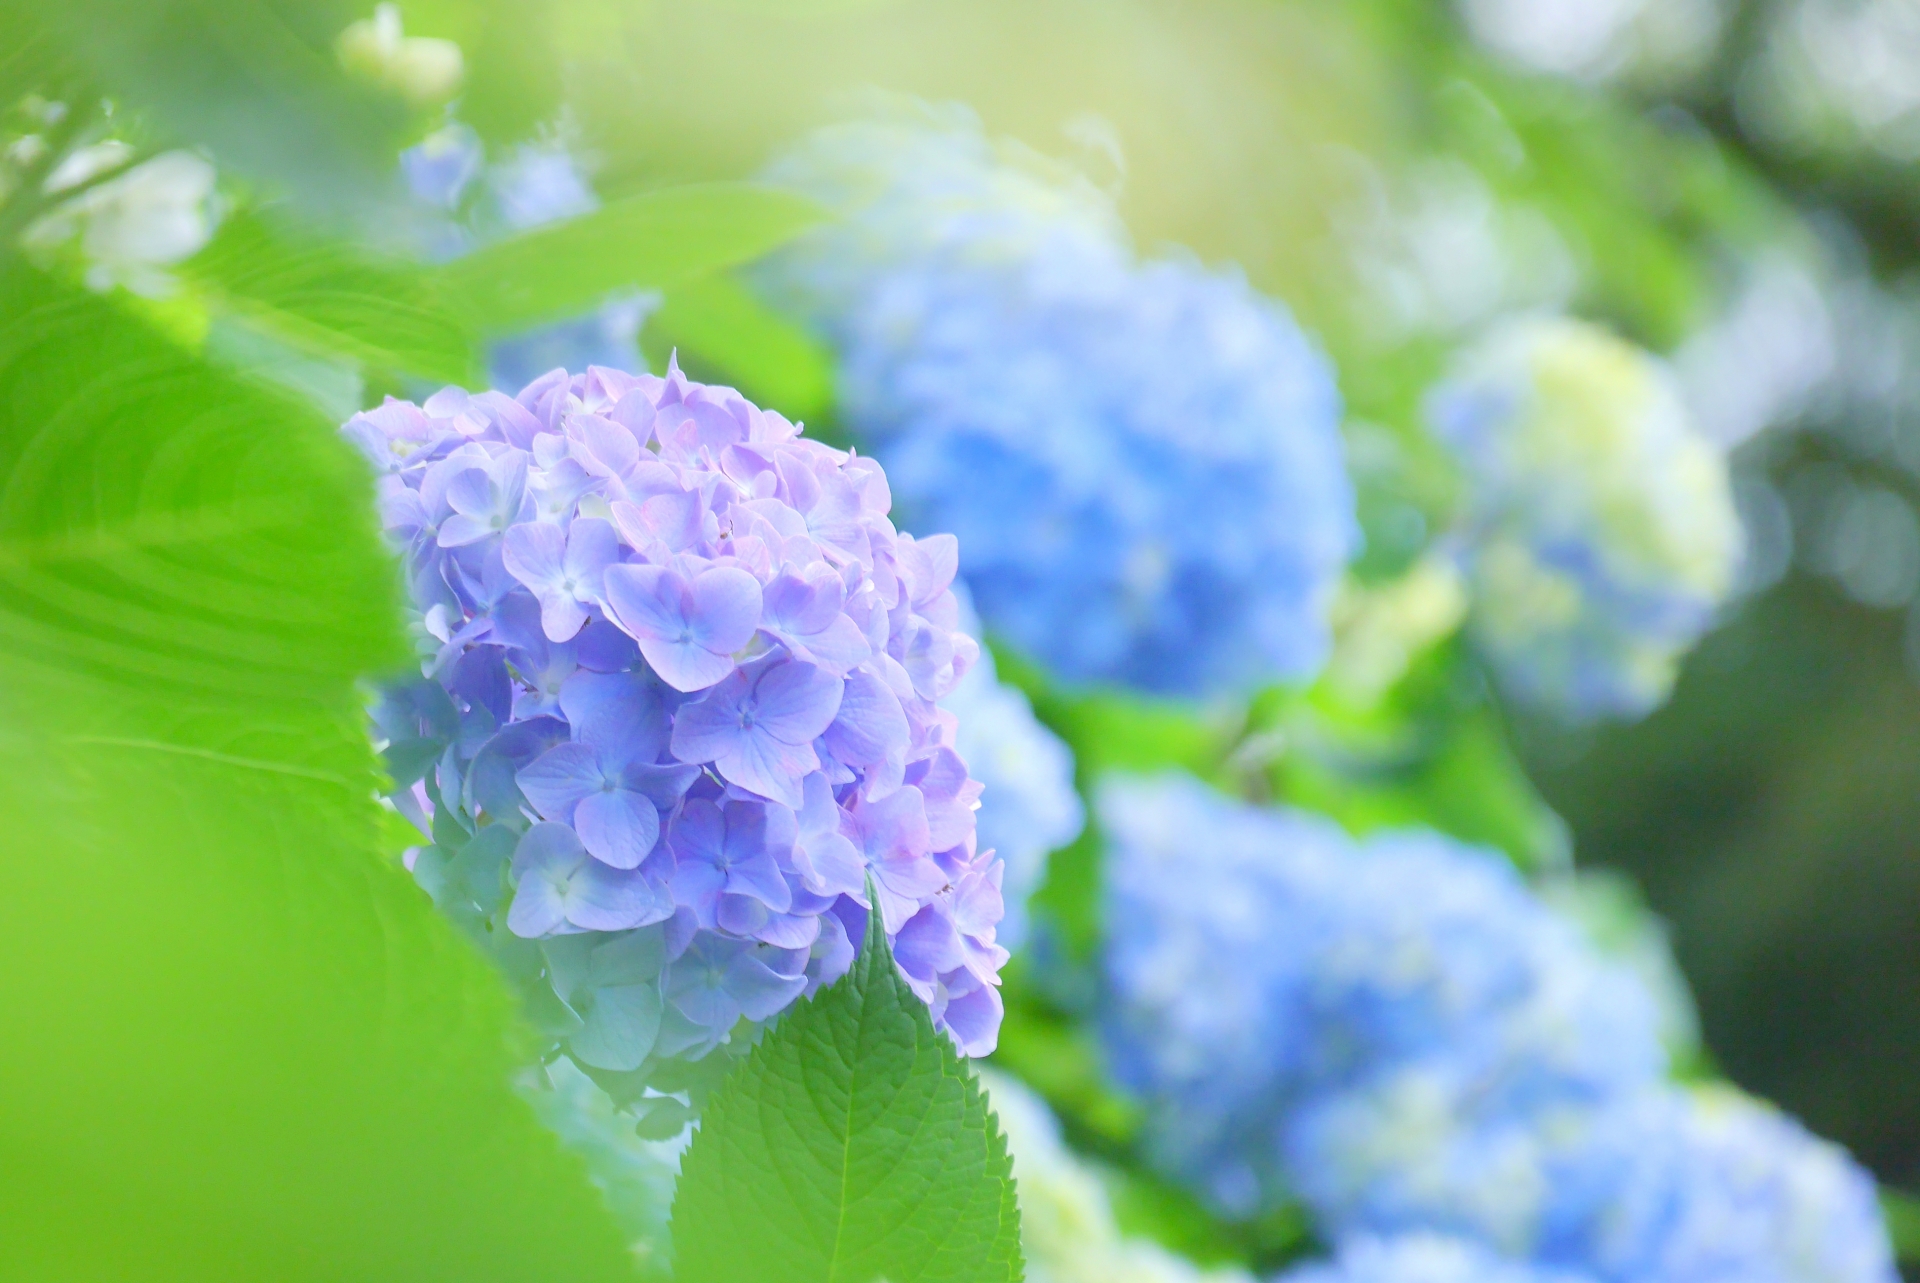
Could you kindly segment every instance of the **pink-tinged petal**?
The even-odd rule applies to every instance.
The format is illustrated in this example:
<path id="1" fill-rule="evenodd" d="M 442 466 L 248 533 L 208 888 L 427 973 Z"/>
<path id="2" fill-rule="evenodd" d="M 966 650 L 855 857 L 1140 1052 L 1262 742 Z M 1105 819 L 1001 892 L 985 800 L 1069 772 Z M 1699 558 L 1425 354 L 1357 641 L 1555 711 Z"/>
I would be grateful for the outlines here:
<path id="1" fill-rule="evenodd" d="M 601 788 L 603 777 L 595 748 L 581 743 L 568 743 L 555 746 L 518 771 L 515 779 L 528 801 L 545 819 L 562 824 L 569 822 L 578 801 Z"/>
<path id="2" fill-rule="evenodd" d="M 596 859 L 616 869 L 636 869 L 651 853 L 659 834 L 659 814 L 652 801 L 641 795 L 622 789 L 594 792 L 579 800 L 572 821 L 584 846 Z"/>
<path id="3" fill-rule="evenodd" d="M 529 522 L 513 526 L 504 533 L 501 549 L 502 561 L 508 573 L 538 596 L 566 579 L 564 563 L 568 547 L 568 534 L 555 525 L 542 522 Z"/>
<path id="4" fill-rule="evenodd" d="M 898 556 L 912 578 L 911 602 L 917 607 L 929 602 L 950 586 L 957 572 L 959 551 L 957 538 L 950 534 L 941 534 L 918 539 L 902 536 Z"/>
<path id="5" fill-rule="evenodd" d="M 597 600 L 602 594 L 604 571 L 620 559 L 619 539 L 611 524 L 603 519 L 582 517 L 575 519 L 569 528 L 563 567 L 565 578 L 572 582 L 571 593 L 581 600 Z"/>
<path id="6" fill-rule="evenodd" d="M 703 533 L 703 519 L 704 507 L 701 495 L 696 492 L 680 492 L 654 495 L 645 499 L 635 508 L 638 529 L 650 540 L 657 540 L 675 552 L 685 551 L 699 542 Z"/>
<path id="7" fill-rule="evenodd" d="M 790 569 L 782 572 L 765 588 L 764 599 L 767 626 L 802 635 L 817 633 L 829 626 L 840 614 L 845 598 L 845 587 L 839 576 L 823 565 L 805 577 Z"/>
<path id="8" fill-rule="evenodd" d="M 570 445 L 570 455 L 592 474 L 599 476 L 623 477 L 639 460 L 640 446 L 630 431 L 621 425 L 596 415 L 569 415 L 565 426 Z"/>
<path id="9" fill-rule="evenodd" d="M 788 744 L 810 744 L 832 724 L 841 704 L 845 682 L 818 666 L 790 661 L 776 663 L 761 673 L 752 693 L 754 727 Z M 798 808 L 799 801 L 787 803 Z"/>
<path id="10" fill-rule="evenodd" d="M 878 801 L 859 800 L 851 817 L 869 860 L 895 859 L 923 856 L 930 850 L 930 834 L 923 798 L 918 789 L 905 785 Z"/>
<path id="11" fill-rule="evenodd" d="M 692 638 L 705 648 L 719 654 L 730 655 L 745 646 L 758 628 L 762 610 L 762 596 L 759 582 L 745 571 L 729 566 L 709 568 L 696 576 L 691 585 L 691 608 L 689 612 Z"/>
<path id="12" fill-rule="evenodd" d="M 628 430 L 643 447 L 652 435 L 656 414 L 654 404 L 643 389 L 637 388 L 624 393 L 608 412 L 608 417 Z"/>

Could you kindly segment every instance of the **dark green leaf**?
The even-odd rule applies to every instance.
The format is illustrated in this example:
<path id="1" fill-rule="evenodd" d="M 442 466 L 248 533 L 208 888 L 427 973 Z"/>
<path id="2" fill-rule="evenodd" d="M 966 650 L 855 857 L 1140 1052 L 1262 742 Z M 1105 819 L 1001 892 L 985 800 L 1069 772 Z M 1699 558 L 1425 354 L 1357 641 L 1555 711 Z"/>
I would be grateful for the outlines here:
<path id="1" fill-rule="evenodd" d="M 389 856 L 358 676 L 402 662 L 396 573 L 373 528 L 370 478 L 326 423 L 291 402 L 197 364 L 102 301 L 17 268 L 0 273 L 0 795 L 0 865 L 10 892 L 0 904 L 0 1171 L 0 1276 L 25 1279 L 610 1280 L 631 1277 L 629 1254 L 584 1175 L 509 1088 L 519 1058 L 507 988 Z"/>
<path id="2" fill-rule="evenodd" d="M 589 309 L 621 289 L 665 287 L 755 258 L 824 217 L 817 204 L 793 193 L 752 184 L 703 184 L 672 188 L 614 202 L 593 213 L 502 241 L 447 265 L 441 272 L 448 295 L 471 324 L 486 332 L 508 332 Z"/>
<path id="3" fill-rule="evenodd" d="M 1010 1283 L 1021 1276 L 1018 1214 L 1007 1147 L 977 1082 L 896 970 L 876 913 L 859 956 L 848 976 L 788 1013 L 708 1102 L 698 1133 L 685 1157 L 672 1216 L 678 1277 L 684 1283 L 874 1283 Z"/>

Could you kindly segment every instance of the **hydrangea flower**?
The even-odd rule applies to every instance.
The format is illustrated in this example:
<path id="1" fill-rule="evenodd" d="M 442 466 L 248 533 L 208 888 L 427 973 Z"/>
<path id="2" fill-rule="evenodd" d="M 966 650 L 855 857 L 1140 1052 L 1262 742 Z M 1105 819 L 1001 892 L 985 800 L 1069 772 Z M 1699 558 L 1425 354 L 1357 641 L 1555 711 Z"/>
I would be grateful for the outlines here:
<path id="1" fill-rule="evenodd" d="M 1433 426 L 1461 463 L 1468 493 L 1455 547 L 1473 597 L 1470 626 L 1508 689 L 1518 698 L 1576 720 L 1643 715 L 1666 699 L 1681 656 L 1705 630 L 1732 586 L 1743 543 L 1724 456 L 1694 425 L 1666 368 L 1649 355 L 1587 323 L 1554 317 L 1515 320 L 1468 352 L 1430 401 Z"/>
<path id="2" fill-rule="evenodd" d="M 1895 1278 L 1871 1180 L 1838 1150 L 1727 1088 L 1689 1094 L 1665 1084 L 1660 1011 L 1630 961 L 1604 955 L 1525 887 L 1501 858 L 1428 833 L 1390 833 L 1355 842 L 1323 819 L 1229 802 L 1182 776 L 1108 782 L 1098 802 L 1107 842 L 1109 1041 L 1117 1074 L 1148 1101 L 1152 1155 L 1227 1211 L 1244 1214 L 1291 1197 L 1304 1202 L 1334 1242 L 1429 1231 L 1606 1283 L 1890 1282 Z M 1393 1277 L 1398 1249 L 1370 1248 L 1311 1279 Z"/>
<path id="3" fill-rule="evenodd" d="M 1554 1201 L 1542 1231 L 1541 1255 L 1577 1263 L 1607 1283 L 1695 1283 L 1701 1279 L 1758 1283 L 1894 1283 L 1899 1277 L 1871 1178 L 1839 1146 L 1817 1139 L 1781 1113 L 1724 1086 L 1689 1091 L 1663 1087 L 1629 1096 L 1595 1118 L 1553 1170 Z"/>
<path id="4" fill-rule="evenodd" d="M 1279 305 L 1256 294 L 1236 272 L 1207 270 L 1184 256 L 1138 262 L 1109 198 L 1085 181 L 985 137 L 965 109 L 925 109 L 821 130 L 771 167 L 767 177 L 819 197 L 843 218 L 800 238 L 756 268 L 755 278 L 770 301 L 809 322 L 839 354 L 843 418 L 885 464 L 906 513 L 957 533 L 968 550 L 966 579 L 986 623 L 1067 680 L 1119 682 L 1166 694 L 1206 694 L 1312 673 L 1327 651 L 1326 607 L 1358 535 L 1338 430 L 1340 407 L 1330 367 Z"/>
<path id="5" fill-rule="evenodd" d="M 1002 946 L 1016 949 L 1026 936 L 1028 899 L 1041 882 L 1049 853 L 1076 840 L 1085 825 L 1084 808 L 1074 787 L 1074 758 L 1066 744 L 1037 720 L 1025 693 L 997 679 L 992 654 L 983 648 L 979 660 L 941 703 L 957 717 L 956 748 L 983 787 L 977 819 L 979 845 L 996 851 L 1006 868 L 1002 892 L 1006 911 L 997 933 Z M 962 630 L 975 636 L 978 627 L 963 595 Z"/>
<path id="6" fill-rule="evenodd" d="M 1502 1258 L 1474 1243 L 1429 1233 L 1417 1233 L 1392 1237 L 1361 1236 L 1342 1244 L 1334 1260 L 1298 1266 L 1277 1277 L 1274 1283 L 1585 1283 L 1581 1276 Z"/>
<path id="7" fill-rule="evenodd" d="M 979 789 L 954 748 L 955 717 L 938 706 L 976 659 L 977 644 L 956 628 L 954 538 L 916 539 L 892 527 L 886 475 L 870 459 L 829 449 L 726 388 L 595 368 L 576 376 L 557 369 L 512 396 L 444 389 L 420 405 L 390 400 L 344 427 L 378 470 L 381 515 L 406 569 L 424 650 L 423 680 L 389 689 L 376 712 L 400 806 L 434 839 L 409 857 L 417 879 L 528 985 L 533 1009 L 562 1049 L 602 1079 L 640 1083 L 662 1058 L 696 1059 L 848 969 L 870 911 L 879 911 L 905 977 L 966 1055 L 992 1050 L 1000 1018 L 1000 861 L 976 847 L 973 808 Z"/>
<path id="8" fill-rule="evenodd" d="M 1097 1171 L 1066 1147 L 1058 1123 L 1044 1101 L 1019 1081 L 984 1066 L 978 1073 L 1009 1147 L 1021 1213 L 1021 1236 L 1027 1283 L 1253 1283 L 1244 1271 L 1228 1267 L 1205 1270 L 1148 1239 L 1122 1236 L 1108 1192 Z"/>
<path id="9" fill-rule="evenodd" d="M 1502 857 L 1426 832 L 1386 833 L 1358 843 L 1324 818 L 1233 803 L 1185 776 L 1109 781 L 1098 802 L 1107 837 L 1109 1043 L 1118 1076 L 1154 1104 L 1150 1140 L 1158 1159 L 1235 1214 L 1296 1194 L 1338 1228 L 1368 1224 L 1433 1187 L 1500 1209 L 1538 1204 L 1539 1190 L 1500 1184 L 1512 1136 L 1530 1137 L 1536 1121 L 1655 1079 L 1665 1067 L 1651 1002 L 1630 972 L 1605 961 L 1572 927 L 1534 898 Z M 1443 1208 L 1423 1205 L 1432 1225 L 1449 1223 Z M 1458 1217 L 1478 1227 L 1476 1202 Z"/>

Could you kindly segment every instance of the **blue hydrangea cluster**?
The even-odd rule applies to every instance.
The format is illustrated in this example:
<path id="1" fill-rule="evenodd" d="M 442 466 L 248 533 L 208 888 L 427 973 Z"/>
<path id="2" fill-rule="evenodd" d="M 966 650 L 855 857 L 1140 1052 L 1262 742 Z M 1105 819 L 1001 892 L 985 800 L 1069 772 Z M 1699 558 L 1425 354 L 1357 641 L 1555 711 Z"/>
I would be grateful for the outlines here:
<path id="1" fill-rule="evenodd" d="M 1607 1283 L 1695 1283 L 1701 1279 L 1771 1283 L 1896 1283 L 1899 1278 L 1872 1181 L 1839 1147 L 1813 1136 L 1784 1114 L 1724 1086 L 1685 1090 L 1661 1085 L 1630 1095 L 1595 1115 L 1549 1167 L 1555 1193 L 1542 1226 L 1538 1253 L 1550 1259 L 1577 1261 Z"/>
<path id="2" fill-rule="evenodd" d="M 1003 862 L 1005 915 L 998 929 L 998 942 L 1008 949 L 1017 949 L 1026 936 L 1028 899 L 1042 881 L 1049 853 L 1074 841 L 1084 828 L 1085 811 L 1074 785 L 1074 758 L 1066 744 L 1037 720 L 1026 694 L 997 680 L 992 654 L 983 648 L 979 659 L 942 704 L 957 717 L 956 747 L 983 788 L 977 819 L 978 845 L 995 851 Z M 962 592 L 962 630 L 972 635 L 978 627 Z"/>
<path id="3" fill-rule="evenodd" d="M 1541 906 L 1502 858 L 1423 832 L 1389 833 L 1359 845 L 1326 818 L 1235 804 L 1186 776 L 1107 782 L 1098 805 L 1108 840 L 1108 977 L 1114 1001 L 1108 1038 L 1121 1079 L 1166 1107 L 1153 1126 L 1159 1156 L 1229 1210 L 1244 1214 L 1289 1191 L 1325 1209 L 1396 1197 L 1391 1182 L 1408 1169 L 1391 1154 L 1359 1171 L 1351 1162 L 1328 1165 L 1323 1120 L 1378 1092 L 1442 1091 L 1474 1106 L 1476 1141 L 1541 1110 L 1598 1099 L 1621 1084 L 1645 1081 L 1664 1067 L 1650 1002 L 1630 973 L 1604 965 L 1567 923 Z M 1510 1192 L 1483 1190 L 1488 1202 L 1507 1207 Z M 1484 1165 L 1488 1155 L 1475 1152 L 1456 1161 Z M 1414 1135 L 1397 1126 L 1380 1135 Z"/>
<path id="4" fill-rule="evenodd" d="M 388 692 L 377 713 L 400 805 L 434 840 L 411 855 L 415 876 L 529 983 L 534 1008 L 572 1058 L 593 1071 L 636 1074 L 662 1058 L 696 1059 L 848 969 L 871 908 L 879 911 L 905 977 L 965 1054 L 990 1051 L 1000 1022 L 1000 862 L 975 844 L 976 783 L 954 747 L 955 717 L 938 706 L 975 660 L 978 645 L 956 629 L 956 540 L 896 532 L 885 475 L 873 461 L 828 448 L 725 388 L 595 368 L 576 376 L 557 369 L 511 396 L 446 389 L 419 405 L 391 400 L 343 429 L 377 468 L 384 529 L 401 552 L 424 644 L 423 680 Z"/>
<path id="5" fill-rule="evenodd" d="M 1235 804 L 1182 775 L 1108 782 L 1098 804 L 1108 848 L 1107 1038 L 1116 1075 L 1150 1103 L 1149 1143 L 1154 1159 L 1230 1214 L 1247 1215 L 1288 1198 L 1305 1202 L 1331 1239 L 1436 1232 L 1606 1283 L 1719 1279 L 1891 1281 L 1888 1249 L 1867 1178 L 1840 1153 L 1761 1107 L 1667 1089 L 1658 1006 L 1628 964 L 1608 958 L 1529 890 L 1502 857 L 1426 832 L 1387 833 L 1358 842 L 1321 817 Z"/>
<path id="6" fill-rule="evenodd" d="M 1655 358 L 1591 325 L 1553 316 L 1509 322 L 1468 352 L 1430 400 L 1433 428 L 1461 462 L 1466 488 L 1465 515 L 1451 542 L 1471 590 L 1470 628 L 1509 693 L 1573 721 L 1642 715 L 1666 700 L 1681 657 L 1702 634 L 1732 587 L 1744 544 L 1723 452 L 1695 426 L 1670 375 Z"/>
<path id="7" fill-rule="evenodd" d="M 956 533 L 968 549 L 966 579 L 987 626 L 1070 682 L 1119 682 L 1155 692 L 1199 695 L 1312 673 L 1327 651 L 1325 608 L 1357 538 L 1352 490 L 1345 475 L 1333 372 L 1281 306 L 1256 294 L 1236 272 L 1208 270 L 1183 257 L 1138 262 L 1109 198 L 1088 183 L 1012 146 L 995 146 L 965 110 L 920 108 L 822 130 L 770 167 L 768 178 L 819 197 L 842 216 L 771 257 L 754 274 L 766 298 L 808 323 L 838 352 L 843 419 L 886 465 L 904 511 Z"/>
<path id="8" fill-rule="evenodd" d="M 1333 1260 L 1298 1266 L 1279 1276 L 1274 1283 L 1590 1283 L 1581 1276 L 1502 1258 L 1478 1244 L 1438 1235 L 1419 1233 L 1383 1238 L 1364 1235 L 1345 1242 Z"/>

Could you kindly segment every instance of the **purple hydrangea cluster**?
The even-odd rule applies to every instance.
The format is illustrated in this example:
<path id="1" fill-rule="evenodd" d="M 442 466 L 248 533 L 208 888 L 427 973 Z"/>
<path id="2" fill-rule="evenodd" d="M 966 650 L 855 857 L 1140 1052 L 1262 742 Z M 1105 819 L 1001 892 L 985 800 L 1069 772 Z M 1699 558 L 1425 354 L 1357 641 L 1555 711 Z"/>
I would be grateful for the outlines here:
<path id="1" fill-rule="evenodd" d="M 410 857 L 415 876 L 529 985 L 530 1007 L 575 1061 L 606 1074 L 642 1074 L 666 1058 L 694 1059 L 845 972 L 876 906 L 905 978 L 966 1055 L 992 1050 L 1000 1021 L 1000 862 L 975 844 L 976 783 L 953 747 L 956 719 L 936 706 L 975 661 L 978 644 L 956 629 L 956 540 L 896 532 L 885 475 L 873 461 L 803 438 L 796 426 L 725 388 L 594 367 L 579 376 L 555 369 L 512 396 L 445 389 L 419 405 L 390 399 L 343 429 L 377 468 L 385 532 L 402 553 L 425 653 L 423 680 L 389 690 L 376 713 L 401 809 L 434 838 Z"/>

